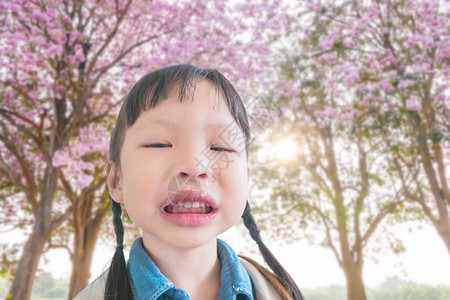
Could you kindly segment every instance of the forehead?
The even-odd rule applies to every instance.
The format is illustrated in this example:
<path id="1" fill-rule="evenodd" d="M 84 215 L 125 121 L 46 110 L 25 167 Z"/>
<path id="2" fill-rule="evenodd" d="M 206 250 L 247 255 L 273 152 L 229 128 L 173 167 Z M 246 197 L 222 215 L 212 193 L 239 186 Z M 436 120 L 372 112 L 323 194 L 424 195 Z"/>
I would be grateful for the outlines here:
<path id="1" fill-rule="evenodd" d="M 150 128 L 164 128 L 176 130 L 206 129 L 217 130 L 223 130 L 228 127 L 232 127 L 236 122 L 221 91 L 207 80 L 204 80 L 189 88 L 191 89 L 180 102 L 180 90 L 179 86 L 172 87 L 169 91 L 167 99 L 161 99 L 155 107 L 146 111 L 141 113 L 136 122 L 132 127 L 137 131 L 146 130 Z"/>

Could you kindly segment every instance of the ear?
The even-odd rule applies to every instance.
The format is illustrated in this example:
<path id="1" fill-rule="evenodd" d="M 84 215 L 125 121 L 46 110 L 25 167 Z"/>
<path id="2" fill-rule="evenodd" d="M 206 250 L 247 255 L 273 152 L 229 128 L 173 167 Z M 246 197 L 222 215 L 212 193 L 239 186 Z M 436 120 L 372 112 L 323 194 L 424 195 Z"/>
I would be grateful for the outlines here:
<path id="1" fill-rule="evenodd" d="M 110 195 L 115 202 L 120 203 L 123 201 L 122 182 L 120 171 L 113 162 L 109 161 L 106 166 L 105 169 L 107 184 Z"/>

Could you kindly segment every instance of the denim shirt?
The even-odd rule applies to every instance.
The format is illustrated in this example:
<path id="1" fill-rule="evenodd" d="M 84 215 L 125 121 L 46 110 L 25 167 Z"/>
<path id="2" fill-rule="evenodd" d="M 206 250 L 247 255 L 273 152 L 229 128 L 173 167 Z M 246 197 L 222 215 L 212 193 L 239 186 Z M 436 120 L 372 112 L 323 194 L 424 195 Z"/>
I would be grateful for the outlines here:
<path id="1" fill-rule="evenodd" d="M 190 300 L 188 294 L 182 289 L 177 288 L 170 280 L 163 275 L 148 255 L 143 246 L 142 237 L 135 240 L 130 251 L 129 259 L 127 265 L 129 275 L 132 287 L 132 291 L 135 299 L 140 300 Z M 245 269 L 239 261 L 237 256 L 231 247 L 221 240 L 217 238 L 217 247 L 218 257 L 221 263 L 221 284 L 217 300 L 235 300 L 238 294 L 240 299 L 253 300 L 253 291 L 251 279 Z"/>

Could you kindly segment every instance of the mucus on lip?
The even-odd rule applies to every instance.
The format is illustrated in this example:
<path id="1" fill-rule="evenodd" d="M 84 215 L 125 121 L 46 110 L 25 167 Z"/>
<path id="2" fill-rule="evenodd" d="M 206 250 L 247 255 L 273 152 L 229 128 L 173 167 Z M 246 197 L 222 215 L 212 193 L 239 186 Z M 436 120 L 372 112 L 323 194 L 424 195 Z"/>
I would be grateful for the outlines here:
<path id="1" fill-rule="evenodd" d="M 205 197 L 207 193 L 207 191 L 203 189 L 197 189 L 187 190 L 189 189 L 183 190 L 183 189 L 180 191 L 187 192 L 199 191 L 201 192 L 200 196 L 201 194 L 201 197 Z"/>

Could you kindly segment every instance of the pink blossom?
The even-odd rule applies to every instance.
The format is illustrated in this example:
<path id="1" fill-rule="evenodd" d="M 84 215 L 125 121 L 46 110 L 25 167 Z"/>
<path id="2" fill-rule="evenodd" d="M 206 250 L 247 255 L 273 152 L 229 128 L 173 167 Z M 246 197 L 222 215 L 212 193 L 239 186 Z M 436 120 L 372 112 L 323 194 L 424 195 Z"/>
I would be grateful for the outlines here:
<path id="1" fill-rule="evenodd" d="M 352 71 L 346 76 L 345 81 L 346 85 L 353 85 L 355 81 L 358 77 L 359 76 L 358 71 L 354 70 Z"/>
<path id="2" fill-rule="evenodd" d="M 44 55 L 48 57 L 53 57 L 61 54 L 62 52 L 62 48 L 60 46 L 54 45 L 53 45 L 44 52 Z"/>
<path id="3" fill-rule="evenodd" d="M 354 38 L 355 38 L 359 37 L 360 33 L 360 29 L 356 28 L 354 29 L 350 32 L 350 36 Z"/>
<path id="4" fill-rule="evenodd" d="M 72 21 L 68 16 L 64 16 L 62 19 L 63 22 L 69 25 L 73 24 L 72 23 Z"/>
<path id="5" fill-rule="evenodd" d="M 406 106 L 408 110 L 414 111 L 418 111 L 422 108 L 420 103 L 418 97 L 414 96 L 411 96 L 406 102 Z"/>
<path id="6" fill-rule="evenodd" d="M 345 40 L 344 42 L 344 46 L 347 48 L 353 48 L 354 46 L 354 42 L 350 40 Z"/>
<path id="7" fill-rule="evenodd" d="M 296 107 L 297 107 L 301 100 L 299 97 L 295 97 L 293 98 L 292 98 L 291 102 L 291 106 L 295 108 Z"/>
<path id="8" fill-rule="evenodd" d="M 334 43 L 339 40 L 339 36 L 337 32 L 334 32 L 323 38 L 322 39 L 319 43 L 319 47 L 323 49 L 326 49 L 331 48 Z"/>
<path id="9" fill-rule="evenodd" d="M 30 40 L 40 47 L 45 48 L 47 48 L 49 44 L 47 42 L 42 36 L 35 36 Z"/>
<path id="10" fill-rule="evenodd" d="M 397 75 L 398 74 L 396 70 L 391 70 L 393 71 L 389 71 L 387 75 L 387 78 L 391 79 L 396 77 Z"/>
<path id="11" fill-rule="evenodd" d="M 89 170 L 93 170 L 95 166 L 91 163 L 89 162 L 82 162 L 78 164 L 78 166 L 80 169 Z"/>
<path id="12" fill-rule="evenodd" d="M 291 81 L 289 81 L 284 84 L 284 88 L 286 91 L 290 90 L 293 84 L 293 82 Z"/>
<path id="13" fill-rule="evenodd" d="M 13 42 L 21 41 L 25 41 L 26 40 L 26 36 L 24 34 L 20 33 L 16 33 L 18 32 L 11 34 L 8 36 L 8 41 L 12 43 Z"/>
<path id="14" fill-rule="evenodd" d="M 362 106 L 367 106 L 369 103 L 369 99 L 365 98 L 363 100 L 359 102 L 359 105 Z"/>
<path id="15" fill-rule="evenodd" d="M 68 164 L 69 160 L 67 154 L 62 151 L 58 151 L 53 158 L 52 163 L 53 166 L 55 167 L 62 166 Z"/>
<path id="16" fill-rule="evenodd" d="M 338 88 L 336 89 L 335 89 L 333 93 L 333 97 L 339 98 L 337 97 L 340 97 L 343 93 L 344 95 L 344 90 L 339 88 Z"/>
<path id="17" fill-rule="evenodd" d="M 70 36 L 70 41 L 74 41 L 82 38 L 82 34 L 78 32 L 76 28 L 75 27 L 71 33 L 70 31 L 69 38 Z"/>
<path id="18" fill-rule="evenodd" d="M 298 92 L 298 88 L 296 88 L 295 86 L 293 87 L 287 92 L 286 96 L 289 97 L 296 95 Z"/>
<path id="19" fill-rule="evenodd" d="M 27 64 L 32 65 L 36 64 L 35 63 L 35 60 L 36 58 L 34 54 L 30 53 L 29 53 L 25 55 L 25 59 L 27 63 Z"/>
<path id="20" fill-rule="evenodd" d="M 413 47 L 422 42 L 423 40 L 423 36 L 421 35 L 414 35 L 410 37 L 406 42 L 409 47 Z"/>
<path id="21" fill-rule="evenodd" d="M 277 90 L 274 91 L 274 98 L 275 100 L 279 100 L 279 99 L 281 95 L 281 91 L 277 89 Z"/>
<path id="22" fill-rule="evenodd" d="M 379 61 L 379 63 L 381 66 L 385 66 L 392 62 L 394 62 L 394 57 L 390 55 L 387 56 Z"/>
<path id="23" fill-rule="evenodd" d="M 44 21 L 48 21 L 52 18 L 46 13 L 40 12 L 36 12 L 31 15 L 34 18 Z"/>
<path id="24" fill-rule="evenodd" d="M 77 181 L 75 182 L 75 186 L 81 189 L 85 187 L 89 186 L 93 179 L 92 176 L 85 174 L 81 172 L 80 173 L 77 178 Z"/>
<path id="25" fill-rule="evenodd" d="M 372 54 L 376 57 L 380 56 L 381 54 L 382 53 L 378 50 L 374 50 L 373 52 L 372 50 Z"/>
<path id="26" fill-rule="evenodd" d="M 395 90 L 395 87 L 391 84 L 390 79 L 385 79 L 383 80 L 379 83 L 381 87 L 385 92 L 389 92 Z"/>
<path id="27" fill-rule="evenodd" d="M 14 4 L 10 3 L 6 3 L 5 6 L 5 7 L 13 12 L 17 13 L 20 12 L 21 8 L 19 5 Z"/>
<path id="28" fill-rule="evenodd" d="M 370 103 L 368 102 L 372 99 L 372 95 L 370 94 L 366 94 L 365 96 L 364 94 L 363 101 L 365 103 Z"/>
<path id="29" fill-rule="evenodd" d="M 415 55 L 413 58 L 412 56 L 412 61 L 417 64 L 422 62 L 424 59 L 424 58 L 423 54 L 419 54 Z"/>
<path id="30" fill-rule="evenodd" d="M 398 88 L 405 88 L 413 85 L 417 83 L 413 80 L 401 80 L 398 85 Z"/>
<path id="31" fill-rule="evenodd" d="M 80 44 L 76 44 L 74 49 L 75 51 L 75 55 L 74 57 L 80 61 L 85 61 L 85 57 L 83 53 L 83 49 L 81 45 Z"/>
<path id="32" fill-rule="evenodd" d="M 318 58 L 319 62 L 330 63 L 335 63 L 337 60 L 337 54 L 336 52 L 332 52 L 330 53 L 326 53 L 322 55 Z"/>
<path id="33" fill-rule="evenodd" d="M 328 117 L 332 117 L 332 118 L 337 116 L 339 112 L 338 110 L 330 107 L 327 107 L 325 110 L 325 112 Z"/>
<path id="34" fill-rule="evenodd" d="M 438 90 L 439 89 L 443 91 L 447 89 L 447 87 L 448 89 L 450 85 L 447 83 L 443 83 L 445 84 L 441 84 L 438 86 Z"/>
<path id="35" fill-rule="evenodd" d="M 434 98 L 436 101 L 444 103 L 446 98 L 445 94 L 443 93 L 436 95 Z"/>
<path id="36" fill-rule="evenodd" d="M 84 57 L 83 53 L 77 53 L 74 57 L 75 59 L 81 62 L 84 62 L 85 60 L 85 55 Z"/>
<path id="37" fill-rule="evenodd" d="M 59 39 L 60 42 L 62 43 L 66 43 L 67 42 L 67 38 L 66 35 L 62 35 Z"/>
<path id="38" fill-rule="evenodd" d="M 434 40 L 430 37 L 428 37 L 425 42 L 424 45 L 425 47 L 429 49 L 434 47 L 435 45 Z"/>
<path id="39" fill-rule="evenodd" d="M 321 110 L 318 110 L 314 112 L 314 116 L 317 118 L 321 118 L 326 116 L 325 112 Z"/>

